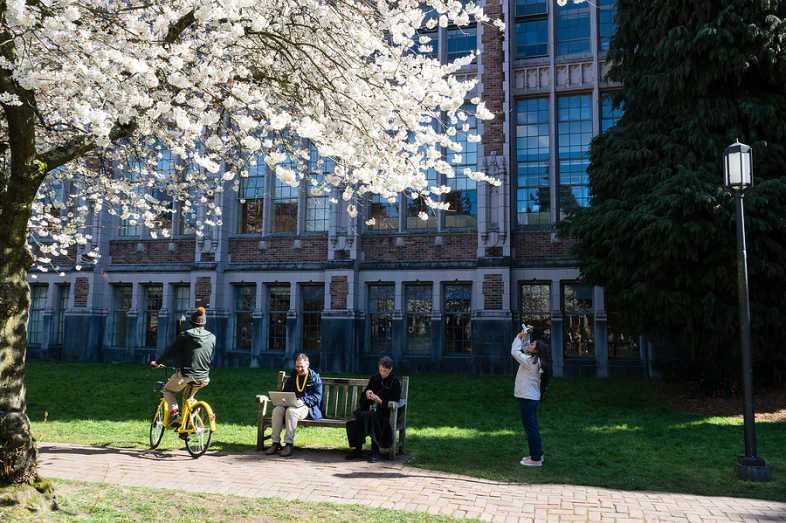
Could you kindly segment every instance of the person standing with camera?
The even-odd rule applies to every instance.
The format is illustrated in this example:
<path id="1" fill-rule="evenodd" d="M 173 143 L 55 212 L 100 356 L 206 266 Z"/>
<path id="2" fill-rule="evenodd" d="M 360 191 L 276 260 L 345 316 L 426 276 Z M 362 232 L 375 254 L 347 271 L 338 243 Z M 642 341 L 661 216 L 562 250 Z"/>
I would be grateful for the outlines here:
<path id="1" fill-rule="evenodd" d="M 532 325 L 522 325 L 523 329 L 516 337 L 512 343 L 511 354 L 519 364 L 514 387 L 514 396 L 518 399 L 522 423 L 527 437 L 530 454 L 521 460 L 520 464 L 526 466 L 541 466 L 543 462 L 543 455 L 541 439 L 536 416 L 536 411 L 541 399 L 541 375 L 545 372 L 548 376 L 550 372 L 550 363 L 548 357 L 548 346 L 541 340 L 531 341 Z"/>

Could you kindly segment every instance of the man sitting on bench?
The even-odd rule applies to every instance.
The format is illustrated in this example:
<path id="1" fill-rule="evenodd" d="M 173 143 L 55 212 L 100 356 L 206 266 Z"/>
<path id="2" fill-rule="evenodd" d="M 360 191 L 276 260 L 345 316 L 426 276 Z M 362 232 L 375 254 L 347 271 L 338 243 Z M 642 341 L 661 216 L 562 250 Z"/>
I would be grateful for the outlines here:
<path id="1" fill-rule="evenodd" d="M 298 421 L 309 416 L 316 421 L 324 418 L 324 407 L 322 399 L 322 381 L 317 373 L 309 369 L 309 358 L 303 353 L 297 355 L 295 362 L 295 369 L 284 385 L 283 392 L 295 392 L 298 399 L 298 407 L 289 407 L 279 406 L 275 407 L 272 413 L 272 445 L 264 454 L 273 455 L 281 449 L 281 431 L 286 417 L 286 430 L 284 438 L 284 446 L 280 456 L 287 457 L 292 456 L 294 437 L 297 427 Z"/>

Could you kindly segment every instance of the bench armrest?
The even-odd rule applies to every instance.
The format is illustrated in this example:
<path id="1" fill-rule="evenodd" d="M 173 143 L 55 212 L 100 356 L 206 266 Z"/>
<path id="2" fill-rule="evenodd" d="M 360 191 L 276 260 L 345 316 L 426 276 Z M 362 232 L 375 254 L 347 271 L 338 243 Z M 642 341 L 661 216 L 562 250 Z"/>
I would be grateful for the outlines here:
<path id="1" fill-rule="evenodd" d="M 267 407 L 270 402 L 269 396 L 265 395 L 256 395 L 256 401 L 260 403 L 260 407 L 259 418 L 266 416 Z"/>
<path id="2" fill-rule="evenodd" d="M 396 402 L 392 401 L 388 402 L 388 408 L 392 410 L 396 408 L 400 408 L 406 405 L 406 399 L 401 399 L 400 401 Z"/>

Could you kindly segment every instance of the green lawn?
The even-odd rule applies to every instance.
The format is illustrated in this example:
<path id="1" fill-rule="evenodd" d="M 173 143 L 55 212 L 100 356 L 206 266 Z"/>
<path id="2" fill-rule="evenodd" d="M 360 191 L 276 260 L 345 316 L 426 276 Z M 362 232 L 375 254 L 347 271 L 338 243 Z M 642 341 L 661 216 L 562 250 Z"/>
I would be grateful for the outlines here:
<path id="1" fill-rule="evenodd" d="M 647 490 L 744 497 L 786 501 L 786 486 L 781 475 L 786 468 L 786 423 L 756 423 L 758 452 L 772 468 L 774 480 L 768 484 L 740 482 L 733 473 L 732 462 L 744 449 L 742 421 L 729 418 L 710 418 L 674 411 L 651 393 L 644 382 L 634 380 L 553 378 L 549 395 L 538 415 L 547 462 L 540 468 L 521 467 L 518 462 L 528 452 L 516 402 L 512 396 L 513 378 L 463 375 L 413 375 L 410 380 L 408 446 L 414 453 L 410 465 L 503 481 L 543 483 L 562 483 L 632 490 Z M 147 366 L 29 361 L 26 376 L 28 411 L 36 436 L 46 441 L 147 448 L 149 421 L 159 397 L 153 389 L 153 381 L 162 379 L 162 371 L 154 372 Z M 211 371 L 211 384 L 197 395 L 210 403 L 217 415 L 218 428 L 210 450 L 242 451 L 255 446 L 258 405 L 253 397 L 274 388 L 276 370 L 219 368 Z M 345 434 L 337 429 L 299 428 L 295 446 L 326 447 L 347 450 Z M 184 448 L 182 441 L 167 432 L 161 448 Z"/>
<path id="2" fill-rule="evenodd" d="M 251 499 L 230 495 L 205 494 L 182 491 L 56 480 L 55 484 L 60 510 L 51 513 L 7 516 L 0 505 L 0 522 L 9 517 L 19 523 L 132 523 L 136 522 L 153 523 L 260 523 L 286 522 L 313 523 L 335 522 L 350 523 L 446 523 L 457 522 L 455 518 L 423 513 L 327 503 L 288 501 L 278 498 Z M 480 520 L 462 518 L 462 522 L 472 523 Z"/>

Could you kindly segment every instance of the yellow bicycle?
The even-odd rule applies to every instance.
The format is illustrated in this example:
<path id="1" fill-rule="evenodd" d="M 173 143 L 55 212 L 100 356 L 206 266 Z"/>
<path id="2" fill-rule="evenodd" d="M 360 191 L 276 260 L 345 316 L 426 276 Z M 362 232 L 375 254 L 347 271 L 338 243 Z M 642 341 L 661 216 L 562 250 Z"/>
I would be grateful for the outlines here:
<path id="1" fill-rule="evenodd" d="M 192 457 L 197 458 L 204 454 L 210 446 L 215 428 L 215 415 L 209 405 L 203 401 L 198 401 L 193 398 L 195 390 L 202 386 L 202 382 L 194 382 L 187 385 L 183 394 L 182 420 L 179 427 L 175 428 L 180 438 L 184 440 L 189 453 Z M 164 433 L 169 424 L 169 410 L 163 395 L 163 388 L 169 379 L 168 371 L 165 365 L 158 366 L 164 370 L 165 382 L 155 381 L 154 390 L 162 394 L 162 398 L 153 416 L 150 428 L 150 439 L 151 449 L 157 448 L 161 441 Z"/>

